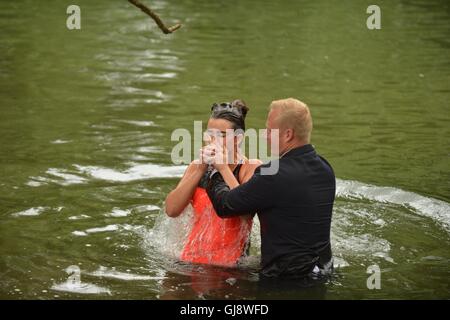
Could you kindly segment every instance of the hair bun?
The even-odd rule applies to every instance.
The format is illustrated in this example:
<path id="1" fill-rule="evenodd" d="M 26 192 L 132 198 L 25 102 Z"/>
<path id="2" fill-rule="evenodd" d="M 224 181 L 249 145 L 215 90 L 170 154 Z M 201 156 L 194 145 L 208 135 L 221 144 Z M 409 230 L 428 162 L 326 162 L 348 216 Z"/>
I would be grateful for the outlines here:
<path id="1" fill-rule="evenodd" d="M 244 101 L 239 99 L 236 99 L 230 104 L 234 107 L 238 108 L 242 113 L 244 119 L 245 119 L 247 114 L 249 110 L 249 109 Z"/>

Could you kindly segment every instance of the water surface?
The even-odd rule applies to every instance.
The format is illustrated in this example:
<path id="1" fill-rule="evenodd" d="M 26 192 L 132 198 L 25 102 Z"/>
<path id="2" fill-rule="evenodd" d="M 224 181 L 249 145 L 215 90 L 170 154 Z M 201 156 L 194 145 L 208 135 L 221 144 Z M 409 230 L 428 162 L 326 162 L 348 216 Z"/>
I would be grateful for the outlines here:
<path id="1" fill-rule="evenodd" d="M 411 299 L 449 298 L 450 203 L 449 133 L 450 63 L 450 4 L 446 1 L 377 1 L 382 11 L 382 30 L 370 31 L 366 27 L 368 1 L 266 1 L 263 6 L 259 1 L 151 1 L 153 7 L 169 25 L 181 20 L 183 27 L 170 36 L 163 35 L 149 18 L 125 1 L 76 1 L 81 8 L 82 30 L 68 31 L 65 26 L 67 2 L 55 1 L 37 4 L 36 0 L 0 2 L 0 258 L 0 298 L 17 299 L 83 298 L 96 299 L 242 298 Z M 293 95 L 309 104 L 314 120 L 313 144 L 332 164 L 338 178 L 332 233 L 336 272 L 333 281 L 319 288 L 306 290 L 277 287 L 262 289 L 255 271 L 259 253 L 258 224 L 253 231 L 252 255 L 241 271 L 178 264 L 173 257 L 178 251 L 188 220 L 188 214 L 178 221 L 166 219 L 162 210 L 165 196 L 175 186 L 185 167 L 171 163 L 171 131 L 181 127 L 193 130 L 193 120 L 206 120 L 211 103 L 242 97 L 250 107 L 247 128 L 263 128 L 270 100 Z M 382 290 L 367 290 L 367 268 L 375 264 L 381 267 Z M 74 264 L 80 268 L 81 285 L 71 287 L 66 269 Z"/>

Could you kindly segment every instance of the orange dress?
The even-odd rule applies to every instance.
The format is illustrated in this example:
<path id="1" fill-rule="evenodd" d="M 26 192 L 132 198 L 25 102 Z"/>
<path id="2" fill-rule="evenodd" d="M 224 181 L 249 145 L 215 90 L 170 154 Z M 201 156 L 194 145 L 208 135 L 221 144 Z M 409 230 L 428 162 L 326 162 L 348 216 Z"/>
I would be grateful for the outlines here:
<path id="1" fill-rule="evenodd" d="M 192 200 L 192 204 L 194 211 L 194 217 L 193 226 L 181 255 L 181 260 L 194 263 L 199 263 L 226 266 L 235 266 L 239 259 L 244 253 L 249 240 L 250 233 L 252 225 L 252 218 L 240 216 L 224 219 L 219 217 L 216 213 L 204 187 L 206 182 L 205 176 L 195 191 Z M 241 165 L 239 163 L 233 173 L 237 178 Z"/>

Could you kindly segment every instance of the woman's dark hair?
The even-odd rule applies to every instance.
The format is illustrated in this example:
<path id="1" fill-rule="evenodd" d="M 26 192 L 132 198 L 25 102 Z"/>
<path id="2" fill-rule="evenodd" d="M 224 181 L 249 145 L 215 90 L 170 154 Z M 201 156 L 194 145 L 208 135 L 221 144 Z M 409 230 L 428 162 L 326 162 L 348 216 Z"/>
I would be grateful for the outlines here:
<path id="1" fill-rule="evenodd" d="M 212 111 L 211 116 L 212 119 L 223 119 L 231 122 L 234 130 L 241 129 L 245 132 L 245 118 L 249 109 L 243 100 L 237 99 L 230 103 L 226 102 L 227 103 L 213 104 L 210 111 Z"/>

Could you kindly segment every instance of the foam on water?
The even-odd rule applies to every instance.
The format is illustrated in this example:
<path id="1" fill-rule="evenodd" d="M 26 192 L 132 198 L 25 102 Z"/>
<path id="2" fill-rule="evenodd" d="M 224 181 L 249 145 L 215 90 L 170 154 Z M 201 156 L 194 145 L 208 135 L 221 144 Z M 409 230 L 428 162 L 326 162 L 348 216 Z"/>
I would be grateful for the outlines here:
<path id="1" fill-rule="evenodd" d="M 116 271 L 114 267 L 113 268 L 109 268 L 102 266 L 100 266 L 96 271 L 89 273 L 85 274 L 97 277 L 116 279 L 128 281 L 132 281 L 155 280 L 160 280 L 168 278 L 163 276 L 158 276 L 140 275 L 122 272 Z"/>
<path id="2" fill-rule="evenodd" d="M 47 209 L 49 209 L 46 207 L 32 207 L 32 208 L 12 214 L 12 215 L 16 217 L 23 216 L 37 216 L 39 215 Z"/>
<path id="3" fill-rule="evenodd" d="M 81 279 L 81 271 L 78 265 L 72 265 L 67 267 L 65 271 L 69 275 L 66 281 L 61 283 L 55 284 L 50 288 L 53 290 L 73 293 L 88 294 L 111 294 L 111 291 L 107 288 L 101 287 L 94 284 L 82 282 Z"/>
<path id="4" fill-rule="evenodd" d="M 53 168 L 49 168 L 46 173 L 50 175 L 52 175 L 61 179 L 61 185 L 67 185 L 85 183 L 86 179 L 77 175 L 69 173 L 64 170 Z"/>
<path id="5" fill-rule="evenodd" d="M 50 142 L 53 144 L 65 144 L 71 142 L 70 140 L 57 139 Z"/>
<path id="6" fill-rule="evenodd" d="M 83 231 L 73 231 L 72 234 L 76 236 L 87 236 L 87 233 Z"/>
<path id="7" fill-rule="evenodd" d="M 133 210 L 137 212 L 137 213 L 141 213 L 151 211 L 155 211 L 160 210 L 162 209 L 158 206 L 154 205 L 141 205 L 133 208 Z"/>
<path id="8" fill-rule="evenodd" d="M 151 146 L 142 146 L 144 147 L 140 147 L 135 151 L 142 153 L 161 153 L 162 149 L 157 147 Z"/>
<path id="9" fill-rule="evenodd" d="M 30 180 L 25 184 L 31 187 L 38 187 L 46 184 L 53 183 L 64 186 L 67 186 L 77 184 L 82 184 L 87 183 L 86 179 L 80 176 L 65 169 L 49 168 L 46 172 L 46 176 L 36 176 L 30 177 Z"/>
<path id="10" fill-rule="evenodd" d="M 363 183 L 357 181 L 337 179 L 337 188 L 336 193 L 337 197 L 350 198 L 367 199 L 373 201 L 384 203 L 390 203 L 403 206 L 408 208 L 412 208 L 415 213 L 431 218 L 439 223 L 450 233 L 450 204 L 443 201 L 423 196 L 415 193 L 392 187 L 388 187 L 376 186 Z"/>
<path id="11" fill-rule="evenodd" d="M 55 284 L 50 288 L 53 290 L 72 293 L 87 294 L 111 294 L 111 291 L 107 288 L 101 287 L 94 284 L 88 283 L 73 283 L 69 280 L 63 283 Z"/>
<path id="12" fill-rule="evenodd" d="M 105 216 L 110 217 L 124 217 L 128 216 L 131 212 L 130 210 L 123 210 L 119 208 L 113 208 L 113 210 L 105 215 Z"/>
<path id="13" fill-rule="evenodd" d="M 144 127 L 156 126 L 154 122 L 153 121 L 149 121 L 127 120 L 113 120 L 115 121 L 130 124 L 135 126 Z"/>
<path id="14" fill-rule="evenodd" d="M 389 253 L 391 249 L 391 244 L 385 239 L 380 238 L 370 234 L 351 235 L 338 229 L 332 233 L 331 240 L 334 253 L 341 257 L 344 256 L 358 256 L 371 259 L 375 257 L 383 258 L 385 260 L 394 264 L 394 260 L 390 257 Z"/>
<path id="15" fill-rule="evenodd" d="M 112 225 L 108 225 L 104 227 L 91 228 L 84 231 L 87 233 L 97 233 L 102 232 L 115 231 L 119 230 L 119 225 L 114 224 Z"/>
<path id="16" fill-rule="evenodd" d="M 151 178 L 169 178 L 178 177 L 184 173 L 186 166 L 162 166 L 154 164 L 136 164 L 128 169 L 121 171 L 108 168 L 93 166 L 85 166 L 75 165 L 79 171 L 96 179 L 119 182 L 125 182 L 148 179 Z"/>
<path id="17" fill-rule="evenodd" d="M 92 218 L 88 215 L 83 214 L 76 216 L 71 216 L 67 219 L 72 220 L 78 220 Z"/>

